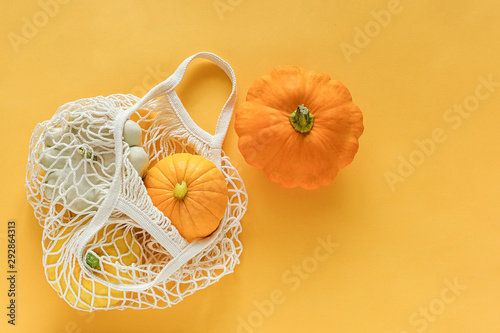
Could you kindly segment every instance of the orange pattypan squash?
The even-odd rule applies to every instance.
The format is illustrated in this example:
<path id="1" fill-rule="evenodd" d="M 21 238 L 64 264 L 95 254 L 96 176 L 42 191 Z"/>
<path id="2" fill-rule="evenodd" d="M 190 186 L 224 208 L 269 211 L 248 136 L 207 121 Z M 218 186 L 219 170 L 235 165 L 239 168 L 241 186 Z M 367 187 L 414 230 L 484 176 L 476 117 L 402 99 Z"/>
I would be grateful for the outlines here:
<path id="1" fill-rule="evenodd" d="M 353 103 L 348 89 L 340 82 L 332 79 L 326 74 L 307 70 L 292 66 L 279 66 L 266 75 L 256 80 L 248 91 L 246 101 L 239 106 L 235 113 L 235 130 L 239 137 L 239 148 L 246 161 L 251 165 L 263 170 L 270 180 L 288 188 L 298 186 L 308 189 L 314 189 L 331 183 L 341 169 L 350 164 L 358 150 L 358 140 L 364 130 L 361 110 Z"/>
<path id="2" fill-rule="evenodd" d="M 228 202 L 228 191 L 224 176 L 214 163 L 203 157 L 186 153 L 180 153 L 165 157 L 149 170 L 144 181 L 149 195 L 154 205 L 168 217 L 183 237 L 190 242 L 196 239 L 208 236 L 216 229 L 225 213 Z"/>

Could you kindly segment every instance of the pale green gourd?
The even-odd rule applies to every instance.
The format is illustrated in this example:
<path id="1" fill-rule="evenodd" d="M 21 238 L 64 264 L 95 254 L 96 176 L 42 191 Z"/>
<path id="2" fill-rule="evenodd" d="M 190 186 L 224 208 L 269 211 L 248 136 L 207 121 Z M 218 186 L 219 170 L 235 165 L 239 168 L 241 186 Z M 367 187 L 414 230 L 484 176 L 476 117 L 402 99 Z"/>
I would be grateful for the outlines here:
<path id="1" fill-rule="evenodd" d="M 55 200 L 60 193 L 64 193 L 64 201 L 69 209 L 78 213 L 88 209 L 93 206 L 103 198 L 105 194 L 101 187 L 102 181 L 97 174 L 85 175 L 85 170 L 96 170 L 99 175 L 113 176 L 115 171 L 114 164 L 115 157 L 114 153 L 95 151 L 87 145 L 74 146 L 78 142 L 77 133 L 74 129 L 66 131 L 61 127 L 52 127 L 47 130 L 39 161 L 42 170 L 46 173 L 42 187 L 42 191 L 48 200 Z M 130 148 L 128 159 L 141 178 L 145 175 L 149 162 L 147 153 L 142 147 L 142 130 L 139 125 L 128 119 L 124 126 L 124 142 L 128 144 Z M 73 176 L 68 177 L 65 168 L 70 166 L 77 167 Z M 94 160 L 98 162 L 93 167 L 89 166 Z M 101 168 L 94 167 L 99 164 Z M 106 133 L 110 132 L 105 128 Z"/>

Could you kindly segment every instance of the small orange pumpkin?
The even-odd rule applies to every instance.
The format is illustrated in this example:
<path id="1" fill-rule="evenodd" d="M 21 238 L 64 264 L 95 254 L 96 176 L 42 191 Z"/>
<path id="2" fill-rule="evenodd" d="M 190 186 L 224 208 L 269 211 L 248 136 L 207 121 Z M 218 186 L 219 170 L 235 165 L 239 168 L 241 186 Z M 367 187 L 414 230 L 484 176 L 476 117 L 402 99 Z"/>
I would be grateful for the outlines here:
<path id="1" fill-rule="evenodd" d="M 144 182 L 154 205 L 168 217 L 183 237 L 190 242 L 196 239 L 208 236 L 216 229 L 225 213 L 228 202 L 228 190 L 224 176 L 214 163 L 201 156 L 184 153 L 179 153 L 165 157 L 147 172 Z"/>
<path id="2" fill-rule="evenodd" d="M 240 105 L 235 112 L 235 129 L 239 139 L 239 150 L 249 165 L 262 169 L 270 180 L 288 188 L 298 186 L 308 189 L 314 189 L 332 182 L 341 168 L 351 163 L 359 147 L 358 140 L 364 130 L 362 112 L 353 102 L 348 90 L 341 82 L 331 79 L 329 75 L 293 66 L 280 66 L 273 69 L 270 74 L 261 77 L 255 81 L 248 91 L 245 102 Z"/>

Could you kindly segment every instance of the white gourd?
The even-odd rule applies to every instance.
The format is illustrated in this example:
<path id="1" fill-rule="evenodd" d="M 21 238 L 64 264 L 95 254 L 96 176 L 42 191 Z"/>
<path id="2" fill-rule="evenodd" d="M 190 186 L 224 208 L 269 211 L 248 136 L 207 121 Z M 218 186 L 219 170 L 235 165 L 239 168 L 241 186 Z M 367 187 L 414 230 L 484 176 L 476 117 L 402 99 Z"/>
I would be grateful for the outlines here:
<path id="1" fill-rule="evenodd" d="M 142 147 L 134 146 L 130 148 L 130 152 L 129 159 L 132 165 L 137 171 L 138 172 L 140 177 L 144 176 L 147 170 L 148 164 L 148 156 L 146 152 Z"/>
<path id="2" fill-rule="evenodd" d="M 124 140 L 125 142 L 129 144 L 130 147 L 137 146 L 142 146 L 142 130 L 140 126 L 135 122 L 129 119 L 125 123 L 123 132 Z"/>

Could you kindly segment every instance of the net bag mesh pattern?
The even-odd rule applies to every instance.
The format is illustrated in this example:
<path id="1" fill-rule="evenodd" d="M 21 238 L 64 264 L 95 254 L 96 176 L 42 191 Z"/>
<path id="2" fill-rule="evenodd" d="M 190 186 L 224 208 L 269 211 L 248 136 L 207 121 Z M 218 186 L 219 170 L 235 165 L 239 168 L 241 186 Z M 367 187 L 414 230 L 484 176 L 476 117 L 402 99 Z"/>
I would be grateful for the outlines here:
<path id="1" fill-rule="evenodd" d="M 134 96 L 117 94 L 109 96 L 82 99 L 62 105 L 52 118 L 37 125 L 31 137 L 26 177 L 27 197 L 43 230 L 42 242 L 44 267 L 47 280 L 62 298 L 73 307 L 81 310 L 166 308 L 178 303 L 185 297 L 217 281 L 223 276 L 233 271 L 243 249 L 238 236 L 241 231 L 240 221 L 246 210 L 247 196 L 242 179 L 218 144 L 217 133 L 209 140 L 190 124 L 191 119 L 179 112 L 178 99 L 173 88 L 181 81 L 186 65 L 196 57 L 209 59 L 225 70 L 232 80 L 235 94 L 234 74 L 228 65 L 212 53 L 199 53 L 187 59 L 172 76 L 141 99 Z M 141 178 L 130 159 L 131 147 L 123 141 L 121 125 L 128 117 L 141 126 L 143 141 L 142 147 L 147 153 L 150 167 L 168 155 L 185 152 L 200 155 L 213 161 L 222 172 L 228 186 L 228 206 L 217 230 L 206 238 L 189 243 L 179 233 L 166 216 L 154 206 Z M 220 137 L 225 135 L 235 98 L 230 98 L 218 121 L 223 123 Z M 99 264 L 95 267 L 88 264 L 88 258 L 98 258 Z"/>

